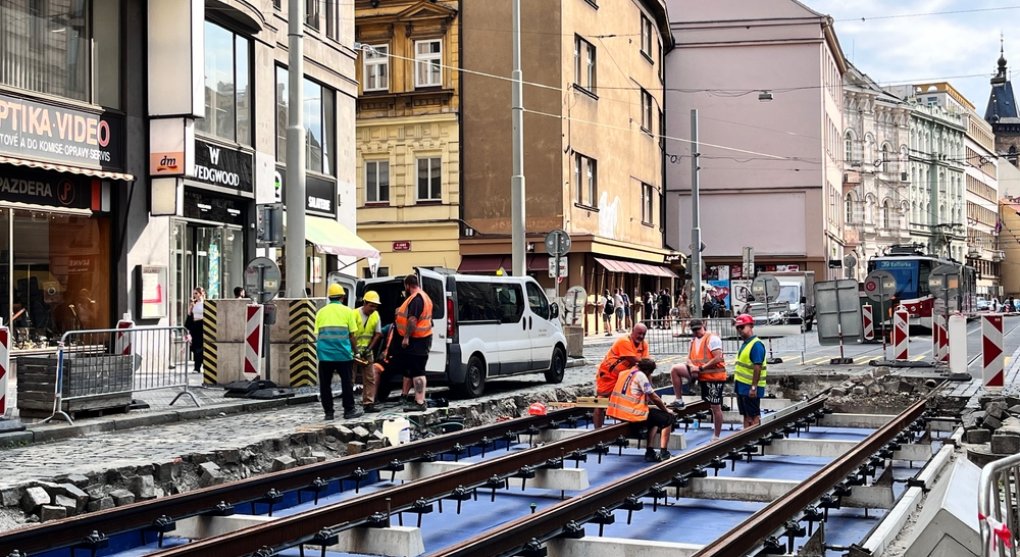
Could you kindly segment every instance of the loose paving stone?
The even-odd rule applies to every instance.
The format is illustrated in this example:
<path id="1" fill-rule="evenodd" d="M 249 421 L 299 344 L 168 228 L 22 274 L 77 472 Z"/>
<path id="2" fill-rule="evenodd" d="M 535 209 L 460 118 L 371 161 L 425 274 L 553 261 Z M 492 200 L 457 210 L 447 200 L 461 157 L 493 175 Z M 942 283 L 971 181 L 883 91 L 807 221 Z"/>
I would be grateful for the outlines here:
<path id="1" fill-rule="evenodd" d="M 973 444 L 982 444 L 990 442 L 992 436 L 989 430 L 982 428 L 976 428 L 978 429 L 973 429 L 966 432 L 966 442 Z"/>
<path id="2" fill-rule="evenodd" d="M 112 497 L 106 496 L 99 499 L 90 500 L 86 507 L 88 512 L 93 512 L 110 509 L 116 506 Z"/>
<path id="3" fill-rule="evenodd" d="M 56 506 L 62 507 L 66 510 L 64 515 L 69 516 L 77 515 L 78 505 L 76 500 L 67 496 L 57 494 L 54 498 L 53 504 Z"/>
<path id="4" fill-rule="evenodd" d="M 365 443 L 358 441 L 352 441 L 347 444 L 347 455 L 354 455 L 359 454 L 365 450 Z"/>
<path id="5" fill-rule="evenodd" d="M 28 487 L 22 492 L 21 503 L 21 508 L 27 513 L 33 513 L 43 505 L 49 505 L 52 500 L 51 496 L 43 487 Z"/>
<path id="6" fill-rule="evenodd" d="M 18 506 L 21 496 L 21 490 L 14 488 L 6 488 L 4 489 L 0 489 L 0 505 L 7 507 L 11 507 Z"/>
<path id="7" fill-rule="evenodd" d="M 1012 455 L 1020 453 L 1020 435 L 1011 434 L 1007 434 L 996 432 L 991 438 L 991 444 L 990 449 L 993 454 L 1004 455 Z"/>
<path id="8" fill-rule="evenodd" d="M 992 402 L 985 408 L 987 415 L 1001 420 L 1001 419 L 1005 417 L 1007 412 L 1007 408 L 1008 408 L 1004 402 Z"/>
<path id="9" fill-rule="evenodd" d="M 278 471 L 290 469 L 296 465 L 297 461 L 293 457 L 287 456 L 281 456 L 274 459 L 272 466 L 272 471 Z"/>
<path id="10" fill-rule="evenodd" d="M 986 428 L 992 430 L 996 429 L 1002 425 L 1001 420 L 991 415 L 989 415 L 984 418 L 982 425 Z"/>
<path id="11" fill-rule="evenodd" d="M 113 500 L 116 506 L 121 506 L 130 504 L 135 502 L 135 495 L 131 492 L 125 489 L 118 489 L 111 492 L 110 496 Z"/>
<path id="12" fill-rule="evenodd" d="M 43 522 L 62 519 L 67 517 L 67 511 L 65 507 L 54 505 L 42 505 L 40 508 L 40 520 Z"/>
<path id="13" fill-rule="evenodd" d="M 150 475 L 136 476 L 132 482 L 132 491 L 135 493 L 137 500 L 145 500 L 152 499 L 156 497 L 154 478 Z"/>

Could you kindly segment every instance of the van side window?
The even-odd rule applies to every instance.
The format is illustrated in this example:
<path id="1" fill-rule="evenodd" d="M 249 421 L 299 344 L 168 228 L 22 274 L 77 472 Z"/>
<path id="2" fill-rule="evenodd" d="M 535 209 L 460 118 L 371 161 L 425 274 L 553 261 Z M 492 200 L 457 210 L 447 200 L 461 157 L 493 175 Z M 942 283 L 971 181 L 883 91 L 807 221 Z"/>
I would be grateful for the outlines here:
<path id="1" fill-rule="evenodd" d="M 535 283 L 529 282 L 526 285 L 528 301 L 529 306 L 532 312 L 544 319 L 550 319 L 549 302 L 544 292 Z"/>
<path id="2" fill-rule="evenodd" d="M 423 289 L 428 297 L 433 301 L 433 319 L 441 319 L 445 317 L 445 311 L 446 305 L 444 289 L 442 282 L 433 278 L 420 276 L 419 278 Z"/>
<path id="3" fill-rule="evenodd" d="M 482 282 L 478 283 L 472 282 L 457 282 L 458 321 L 462 322 L 477 321 L 500 321 L 500 311 L 496 304 L 496 299 L 491 284 Z"/>
<path id="4" fill-rule="evenodd" d="M 523 314 L 523 299 L 521 286 L 517 284 L 494 284 L 493 287 L 495 291 L 497 305 L 499 309 L 501 322 L 506 323 L 515 323 L 519 322 Z"/>

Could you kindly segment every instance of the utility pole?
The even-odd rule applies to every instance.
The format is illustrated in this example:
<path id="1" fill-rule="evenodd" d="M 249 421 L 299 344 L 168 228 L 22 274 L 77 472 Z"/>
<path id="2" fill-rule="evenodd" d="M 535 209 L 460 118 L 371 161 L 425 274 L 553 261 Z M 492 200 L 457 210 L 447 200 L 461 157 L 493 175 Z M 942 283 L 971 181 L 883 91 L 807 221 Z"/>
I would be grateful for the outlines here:
<path id="1" fill-rule="evenodd" d="M 305 298 L 305 237 L 306 233 L 305 212 L 305 130 L 303 122 L 303 42 L 305 11 L 305 0 L 288 0 L 288 123 L 286 133 L 286 194 L 285 199 L 287 216 L 285 276 L 286 280 L 286 296 L 290 298 Z"/>
<path id="2" fill-rule="evenodd" d="M 511 180 L 512 274 L 516 276 L 525 276 L 525 246 L 526 242 L 525 227 L 525 181 L 523 165 L 523 103 L 520 43 L 520 0 L 512 0 L 513 58 L 512 83 L 512 144 L 513 174 Z"/>
<path id="3" fill-rule="evenodd" d="M 700 318 L 703 310 L 701 293 L 702 281 L 701 239 L 700 218 L 700 187 L 698 130 L 699 126 L 698 113 L 697 109 L 691 109 L 691 156 L 692 171 L 691 194 L 692 219 L 690 268 L 693 284 L 692 300 L 694 309 L 693 317 Z"/>

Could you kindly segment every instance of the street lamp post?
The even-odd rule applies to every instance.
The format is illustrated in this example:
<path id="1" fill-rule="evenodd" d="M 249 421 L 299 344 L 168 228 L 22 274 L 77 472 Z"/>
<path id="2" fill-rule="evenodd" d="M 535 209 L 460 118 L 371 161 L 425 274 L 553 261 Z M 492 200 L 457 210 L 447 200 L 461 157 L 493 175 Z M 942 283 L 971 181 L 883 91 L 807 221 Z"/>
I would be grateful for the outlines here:
<path id="1" fill-rule="evenodd" d="M 305 130 L 303 122 L 302 105 L 304 9 L 304 0 L 290 0 L 288 6 L 288 88 L 288 123 L 286 133 L 286 184 L 285 201 L 287 210 L 286 253 L 285 269 L 286 273 L 286 295 L 290 298 L 305 298 L 305 178 Z"/>
<path id="2" fill-rule="evenodd" d="M 525 182 L 523 164 L 523 115 L 520 26 L 520 0 L 512 0 L 513 56 L 512 83 L 512 150 L 511 209 L 512 275 L 517 276 L 525 276 Z"/>
<path id="3" fill-rule="evenodd" d="M 698 128 L 698 109 L 691 109 L 691 150 L 692 178 L 691 199 L 692 213 L 691 252 L 690 267 L 693 284 L 692 300 L 695 318 L 700 318 L 703 310 L 701 293 L 702 281 L 701 237 L 700 220 L 700 190 Z"/>

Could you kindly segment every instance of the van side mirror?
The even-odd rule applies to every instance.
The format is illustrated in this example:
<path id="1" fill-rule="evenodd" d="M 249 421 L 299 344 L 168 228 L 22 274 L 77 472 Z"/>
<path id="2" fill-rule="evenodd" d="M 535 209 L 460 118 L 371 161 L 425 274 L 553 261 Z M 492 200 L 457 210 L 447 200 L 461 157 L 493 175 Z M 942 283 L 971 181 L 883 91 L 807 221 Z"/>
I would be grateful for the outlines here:
<path id="1" fill-rule="evenodd" d="M 558 303 L 554 302 L 550 304 L 550 315 L 552 319 L 558 318 L 560 313 L 559 310 Z"/>
<path id="2" fill-rule="evenodd" d="M 801 296 L 800 299 L 800 304 L 805 304 L 807 303 L 807 299 L 806 296 Z"/>

